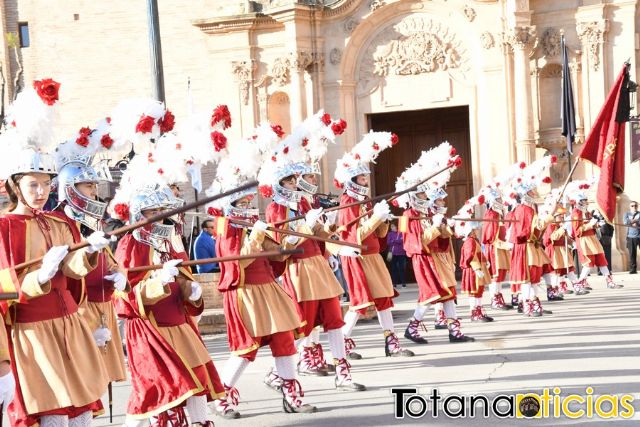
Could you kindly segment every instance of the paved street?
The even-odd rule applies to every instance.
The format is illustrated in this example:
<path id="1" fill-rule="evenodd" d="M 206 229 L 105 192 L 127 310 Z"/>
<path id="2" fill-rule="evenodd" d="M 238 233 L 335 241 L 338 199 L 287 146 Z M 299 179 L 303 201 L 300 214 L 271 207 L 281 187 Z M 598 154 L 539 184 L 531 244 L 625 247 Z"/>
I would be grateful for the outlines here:
<path id="1" fill-rule="evenodd" d="M 586 386 L 594 387 L 593 395 L 634 393 L 633 407 L 640 411 L 640 371 L 637 366 L 640 359 L 640 315 L 638 309 L 640 290 L 639 277 L 620 274 L 614 278 L 626 287 L 618 290 L 604 289 L 604 279 L 592 276 L 590 281 L 594 289 L 590 295 L 580 297 L 569 295 L 565 301 L 545 304 L 545 308 L 553 310 L 553 315 L 527 320 L 513 311 L 489 313 L 497 319 L 488 325 L 468 322 L 466 298 L 462 298 L 458 306 L 464 332 L 476 338 L 476 343 L 450 344 L 445 330 L 434 330 L 429 322 L 428 345 L 417 346 L 403 339 L 404 345 L 417 353 L 415 358 L 384 358 L 383 340 L 377 320 L 362 321 L 356 326 L 354 338 L 364 359 L 352 363 L 354 378 L 368 387 L 367 391 L 359 393 L 333 392 L 332 377 L 319 378 L 301 377 L 306 392 L 305 401 L 317 405 L 319 412 L 311 415 L 283 414 L 279 396 L 262 385 L 262 378 L 273 362 L 267 350 L 261 350 L 256 362 L 249 366 L 238 385 L 242 402 L 239 409 L 243 415 L 242 419 L 228 421 L 213 416 L 216 426 L 275 426 L 294 425 L 369 426 L 409 424 L 460 425 L 462 421 L 440 417 L 434 420 L 428 411 L 422 420 L 394 420 L 391 387 L 417 387 L 423 395 L 428 395 L 434 387 L 444 396 L 455 394 L 469 395 L 483 393 L 490 397 L 500 394 L 539 392 L 545 387 L 560 387 L 562 396 L 573 393 L 584 394 Z M 417 294 L 415 285 L 402 290 L 393 313 L 400 336 L 412 312 Z M 121 425 L 129 389 L 128 384 L 114 385 L 114 421 L 109 424 L 107 415 L 97 419 L 95 425 Z M 226 336 L 206 336 L 206 343 L 219 369 L 223 367 L 227 357 Z M 586 419 L 579 420 L 557 419 L 518 421 L 518 425 L 566 425 L 588 422 L 596 426 L 604 422 L 598 418 Z M 464 421 L 465 425 L 513 425 L 516 421 L 478 417 Z M 639 415 L 630 420 L 615 422 L 620 425 L 638 425 Z"/>

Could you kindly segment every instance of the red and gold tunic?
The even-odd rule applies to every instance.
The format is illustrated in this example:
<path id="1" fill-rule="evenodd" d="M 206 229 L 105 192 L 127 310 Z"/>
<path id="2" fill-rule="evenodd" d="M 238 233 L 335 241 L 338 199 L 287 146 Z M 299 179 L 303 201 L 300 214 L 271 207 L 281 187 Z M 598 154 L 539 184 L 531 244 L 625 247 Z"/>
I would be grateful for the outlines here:
<path id="1" fill-rule="evenodd" d="M 603 248 L 596 235 L 594 227 L 588 224 L 592 216 L 588 212 L 584 214 L 580 209 L 574 208 L 571 215 L 572 223 L 572 233 L 577 243 L 577 248 L 580 261 L 583 265 L 591 267 L 596 266 L 607 266 Z"/>
<path id="2" fill-rule="evenodd" d="M 540 282 L 543 272 L 543 265 L 551 263 L 544 250 L 542 242 L 542 231 L 553 218 L 550 214 L 544 218 L 540 218 L 533 207 L 521 204 L 514 209 L 512 218 L 518 221 L 512 225 L 510 237 L 510 242 L 514 244 L 512 252 L 510 276 L 512 283 L 527 283 L 536 284 Z"/>
<path id="3" fill-rule="evenodd" d="M 438 240 L 442 235 L 443 229 L 433 226 L 426 220 L 409 219 L 424 215 L 415 209 L 407 209 L 403 214 L 403 223 L 407 220 L 406 231 L 403 230 L 403 246 L 406 253 L 411 259 L 415 276 L 418 284 L 419 291 L 418 304 L 427 304 L 441 302 L 455 298 L 455 275 L 451 281 L 451 272 L 444 268 L 442 262 L 434 256 L 433 248 L 437 245 L 439 257 L 443 257 L 444 252 L 440 248 Z M 445 246 L 447 238 L 442 239 L 442 249 L 447 249 L 451 246 Z"/>
<path id="4" fill-rule="evenodd" d="M 182 405 L 187 398 L 193 395 L 206 395 L 209 402 L 224 395 L 224 389 L 214 365 L 191 317 L 201 314 L 204 308 L 202 300 L 190 301 L 192 276 L 186 268 L 180 268 L 180 273 L 175 282 L 164 284 L 152 271 L 127 273 L 132 288 L 131 292 L 119 295 L 116 304 L 118 316 L 126 319 L 126 340 L 132 387 L 127 407 L 127 415 L 140 419 L 154 416 L 174 407 Z M 127 268 L 157 264 L 173 259 L 187 259 L 185 253 L 175 253 L 171 248 L 168 253 L 161 253 L 144 243 L 139 242 L 130 234 L 121 238 L 116 253 L 116 258 L 122 267 Z"/>
<path id="5" fill-rule="evenodd" d="M 75 227 L 64 215 L 52 212 L 39 214 L 42 222 L 40 227 L 33 216 L 9 214 L 0 217 L 0 264 L 3 269 L 0 278 L 3 291 L 18 291 L 19 297 L 18 301 L 2 302 L 2 312 L 6 325 L 10 330 L 8 348 L 11 356 L 13 372 L 17 383 L 15 396 L 8 409 L 12 425 L 27 426 L 37 424 L 41 415 L 58 414 L 74 417 L 90 409 L 95 413 L 103 411 L 100 399 L 109 382 L 104 365 L 94 363 L 101 357 L 93 336 L 92 331 L 78 312 L 78 305 L 84 298 L 85 291 L 82 279 L 96 266 L 97 254 L 87 255 L 84 249 L 69 253 L 61 263 L 59 271 L 50 281 L 42 285 L 38 284 L 38 265 L 16 272 L 11 267 L 28 260 L 41 257 L 50 249 L 45 234 L 49 237 L 51 246 L 71 245 L 81 239 Z"/>
<path id="6" fill-rule="evenodd" d="M 306 335 L 316 326 L 322 323 L 329 324 L 334 328 L 342 326 L 342 314 L 340 309 L 339 296 L 343 294 L 343 290 L 329 266 L 318 241 L 303 238 L 293 245 L 286 242 L 283 235 L 276 233 L 273 237 L 285 249 L 297 248 L 302 249 L 303 253 L 289 256 L 286 260 L 286 264 L 282 280 L 283 287 L 292 298 L 296 304 L 302 323 L 306 323 L 302 332 Z M 287 207 L 274 202 L 267 207 L 265 215 L 267 223 L 275 223 L 300 214 L 305 215 L 311 208 L 307 200 L 303 198 L 299 204 L 299 211 L 294 211 Z M 313 306 L 311 311 L 318 312 L 317 304 L 304 304 L 311 301 L 321 301 L 326 307 L 330 317 L 339 317 L 339 319 L 321 319 L 315 315 L 312 320 L 305 311 L 304 306 Z M 312 231 L 303 222 L 296 227 L 296 231 L 326 237 L 330 236 L 329 230 L 325 230 L 322 225 L 317 223 Z M 289 224 L 283 224 L 279 228 L 289 227 Z"/>
<path id="7" fill-rule="evenodd" d="M 508 245 L 506 241 L 506 227 L 498 221 L 502 219 L 501 214 L 489 208 L 484 215 L 484 219 L 491 220 L 483 223 L 481 240 L 485 248 L 485 253 L 490 265 L 491 277 L 498 282 L 505 281 L 506 273 L 510 268 L 510 254 Z"/>
<path id="8" fill-rule="evenodd" d="M 546 229 L 543 238 L 546 253 L 550 259 L 552 268 L 559 274 L 565 274 L 569 271 L 574 271 L 572 256 L 568 255 L 567 249 L 569 245 L 567 241 L 568 236 L 565 228 L 560 225 L 552 223 Z"/>
<path id="9" fill-rule="evenodd" d="M 284 333 L 291 335 L 291 347 L 281 348 L 274 353 L 274 346 L 271 351 L 276 357 L 296 354 L 292 331 L 302 326 L 292 298 L 276 282 L 269 260 L 265 258 L 257 258 L 237 261 L 228 261 L 220 263 L 220 279 L 218 288 L 223 294 L 223 302 L 229 345 L 232 354 L 240 356 L 255 352 L 260 346 L 268 343 L 270 337 Z M 247 238 L 246 229 L 232 226 L 226 218 L 219 218 L 216 236 L 216 252 L 220 257 L 255 254 L 267 250 L 276 250 L 280 246 L 267 236 L 264 232 L 254 229 Z M 280 257 L 275 261 L 282 261 Z"/>
<path id="10" fill-rule="evenodd" d="M 340 210 L 338 219 L 341 240 L 366 246 L 360 257 L 341 256 L 341 262 L 345 279 L 348 286 L 350 298 L 350 310 L 364 313 L 369 306 L 375 305 L 378 311 L 394 307 L 392 298 L 398 295 L 394 290 L 389 272 L 380 254 L 380 244 L 379 239 L 386 236 L 388 229 L 388 225 L 375 215 L 365 216 L 347 227 L 347 225 L 366 212 L 371 209 L 371 204 L 367 203 L 346 208 Z M 341 197 L 341 205 L 357 202 L 357 200 L 345 193 Z"/>
<path id="11" fill-rule="evenodd" d="M 461 249 L 460 262 L 460 266 L 462 270 L 462 276 L 461 287 L 462 293 L 468 295 L 476 297 L 482 297 L 484 286 L 490 283 L 489 272 L 486 267 L 486 261 L 482 253 L 480 244 L 475 237 L 469 237 L 465 239 Z M 481 278 L 475 274 L 479 269 L 485 275 Z"/>

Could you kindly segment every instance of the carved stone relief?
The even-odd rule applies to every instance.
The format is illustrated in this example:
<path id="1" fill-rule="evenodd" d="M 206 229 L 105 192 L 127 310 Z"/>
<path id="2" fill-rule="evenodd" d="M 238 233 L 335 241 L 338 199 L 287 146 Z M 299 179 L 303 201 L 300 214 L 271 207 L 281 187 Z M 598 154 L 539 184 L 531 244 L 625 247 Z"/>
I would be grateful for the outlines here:
<path id="1" fill-rule="evenodd" d="M 557 57 L 560 53 L 560 43 L 561 39 L 559 30 L 556 28 L 547 28 L 544 32 L 541 39 L 543 53 L 548 57 Z"/>
<path id="2" fill-rule="evenodd" d="M 599 53 L 600 47 L 604 42 L 605 35 L 609 28 L 609 21 L 607 20 L 600 21 L 578 22 L 576 26 L 577 34 L 581 41 L 584 48 L 587 52 L 590 65 L 592 70 L 596 71 L 599 69 L 600 61 Z"/>
<path id="3" fill-rule="evenodd" d="M 290 78 L 290 62 L 288 58 L 284 57 L 280 57 L 275 59 L 275 60 L 271 67 L 270 74 L 275 84 L 280 86 L 284 86 L 289 82 Z"/>
<path id="4" fill-rule="evenodd" d="M 332 65 L 337 65 L 341 62 L 342 56 L 342 50 L 338 48 L 334 48 L 330 51 L 329 60 Z"/>
<path id="5" fill-rule="evenodd" d="M 526 26 L 524 27 L 517 27 L 510 29 L 505 33 L 503 35 L 503 42 L 512 49 L 518 49 L 526 51 L 530 51 L 537 44 L 536 31 L 535 26 Z"/>
<path id="6" fill-rule="evenodd" d="M 494 39 L 491 33 L 487 31 L 486 31 L 481 34 L 480 39 L 481 44 L 484 49 L 489 49 L 493 47 L 494 45 Z"/>
<path id="7" fill-rule="evenodd" d="M 371 0 L 370 4 L 369 5 L 371 12 L 372 12 L 385 5 L 385 0 Z"/>
<path id="8" fill-rule="evenodd" d="M 299 51 L 297 52 L 291 52 L 289 55 L 289 64 L 292 71 L 301 72 L 305 70 L 313 63 L 313 59 L 312 54 L 306 51 Z"/>
<path id="9" fill-rule="evenodd" d="M 343 27 L 346 34 L 351 34 L 357 26 L 359 22 L 354 18 L 349 18 L 344 22 Z"/>
<path id="10" fill-rule="evenodd" d="M 457 40 L 454 33 L 445 25 L 430 18 L 422 18 L 413 16 L 405 18 L 399 22 L 386 28 L 373 39 L 361 57 L 361 61 L 358 74 L 358 93 L 371 92 L 381 84 L 383 80 L 392 76 L 416 75 L 440 71 L 445 71 L 456 74 L 464 80 L 470 68 L 468 55 L 461 42 Z"/>
<path id="11" fill-rule="evenodd" d="M 232 61 L 232 71 L 239 85 L 240 92 L 242 101 L 244 105 L 248 105 L 249 97 L 249 91 L 250 85 L 252 81 L 252 76 L 254 69 L 254 63 L 252 59 L 247 61 Z"/>
<path id="12" fill-rule="evenodd" d="M 539 70 L 539 76 L 542 78 L 561 78 L 562 76 L 562 65 L 560 64 L 548 64 Z"/>
<path id="13" fill-rule="evenodd" d="M 463 12 L 469 22 L 471 22 L 475 19 L 476 15 L 476 13 L 474 9 L 468 5 L 465 5 Z"/>

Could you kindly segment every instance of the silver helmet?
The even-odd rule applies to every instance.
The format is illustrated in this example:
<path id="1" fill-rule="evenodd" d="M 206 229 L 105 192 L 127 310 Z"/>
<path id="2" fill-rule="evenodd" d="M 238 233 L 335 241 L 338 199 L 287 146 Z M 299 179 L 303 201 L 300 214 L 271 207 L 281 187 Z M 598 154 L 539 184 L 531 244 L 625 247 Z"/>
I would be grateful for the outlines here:
<path id="1" fill-rule="evenodd" d="M 417 196 L 420 191 L 416 191 L 412 192 L 409 192 L 409 200 L 411 207 L 422 213 L 427 214 L 430 207 L 430 201 L 427 199 L 422 199 Z"/>
<path id="2" fill-rule="evenodd" d="M 255 220 L 259 219 L 259 209 L 252 206 L 244 208 L 235 206 L 237 201 L 251 195 L 254 199 L 257 194 L 256 188 L 250 188 L 243 191 L 234 193 L 231 195 L 226 197 L 223 210 L 226 216 L 244 218 L 251 220 Z"/>
<path id="3" fill-rule="evenodd" d="M 364 200 L 369 194 L 369 187 L 361 186 L 355 182 L 356 177 L 360 175 L 367 175 L 371 173 L 367 165 L 361 163 L 355 167 L 347 169 L 350 177 L 345 183 L 345 192 L 350 196 L 359 200 Z"/>
<path id="4" fill-rule="evenodd" d="M 318 190 L 318 186 L 310 183 L 305 180 L 303 176 L 308 174 L 321 175 L 320 167 L 317 162 L 311 164 L 305 163 L 300 164 L 300 172 L 297 176 L 297 181 L 296 183 L 298 188 L 311 195 L 315 195 Z"/>
<path id="5" fill-rule="evenodd" d="M 130 206 L 130 223 L 138 222 L 144 219 L 143 211 L 153 209 L 171 209 L 178 206 L 178 202 L 169 188 L 156 183 L 155 186 L 146 188 L 138 193 L 131 201 Z M 162 249 L 170 239 L 173 228 L 173 224 L 162 224 L 156 222 L 134 230 L 133 235 L 136 240 L 150 245 L 157 249 Z"/>
<path id="6" fill-rule="evenodd" d="M 446 214 L 447 210 L 447 206 L 438 206 L 436 203 L 437 200 L 445 199 L 448 195 L 445 190 L 441 187 L 428 187 L 425 193 L 428 199 L 429 207 L 434 213 L 439 214 Z"/>
<path id="7" fill-rule="evenodd" d="M 109 177 L 98 174 L 94 168 L 88 165 L 78 162 L 71 162 L 63 166 L 60 170 L 57 178 L 58 184 L 58 198 L 59 202 L 65 202 L 74 212 L 73 218 L 84 223 L 85 216 L 98 220 L 103 218 L 107 207 L 107 203 L 85 196 L 77 189 L 76 185 L 82 183 L 97 183 L 103 181 L 108 181 Z M 87 225 L 94 229 L 95 222 L 88 218 Z"/>

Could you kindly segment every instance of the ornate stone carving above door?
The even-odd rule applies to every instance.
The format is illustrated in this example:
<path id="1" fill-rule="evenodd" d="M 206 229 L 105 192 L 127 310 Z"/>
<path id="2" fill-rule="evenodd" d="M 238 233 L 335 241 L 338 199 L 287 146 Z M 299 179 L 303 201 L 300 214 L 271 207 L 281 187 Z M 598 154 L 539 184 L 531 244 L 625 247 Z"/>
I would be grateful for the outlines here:
<path id="1" fill-rule="evenodd" d="M 457 74 L 464 79 L 470 68 L 468 55 L 461 43 L 456 38 L 454 33 L 444 24 L 429 17 L 414 17 L 407 17 L 383 30 L 371 41 L 361 57 L 358 75 L 358 93 L 362 94 L 376 89 L 384 79 L 396 76 L 416 75 L 441 71 Z"/>

